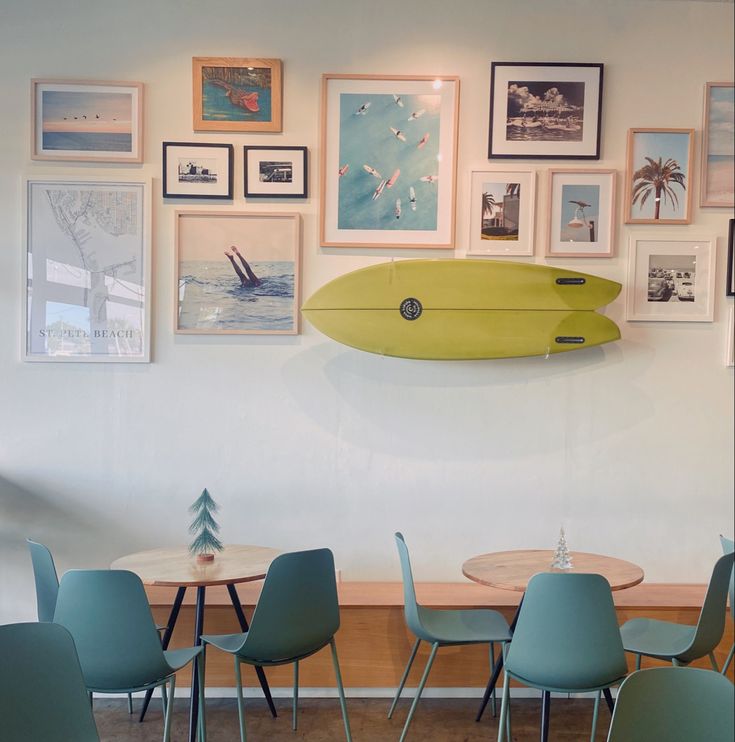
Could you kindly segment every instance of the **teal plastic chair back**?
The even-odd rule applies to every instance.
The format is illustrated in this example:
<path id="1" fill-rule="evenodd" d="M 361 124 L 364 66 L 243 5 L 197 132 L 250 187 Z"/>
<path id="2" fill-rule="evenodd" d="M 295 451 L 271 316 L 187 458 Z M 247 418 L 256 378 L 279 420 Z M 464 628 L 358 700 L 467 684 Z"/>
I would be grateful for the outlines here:
<path id="1" fill-rule="evenodd" d="M 595 574 L 540 573 L 530 578 L 506 660 L 506 667 L 512 675 L 517 675 L 525 684 L 551 691 L 592 690 L 609 686 L 627 674 L 627 666 L 609 582 L 603 577 Z"/>
<path id="2" fill-rule="evenodd" d="M 281 554 L 271 563 L 244 643 L 237 653 L 243 657 L 266 663 L 303 657 L 324 647 L 339 629 L 340 621 L 333 554 L 328 548 Z"/>
<path id="3" fill-rule="evenodd" d="M 729 587 L 729 597 L 731 616 L 735 621 L 735 564 L 731 571 Z M 727 538 L 721 535 L 720 539 L 723 552 L 724 555 L 733 554 L 735 551 L 735 541 Z"/>
<path id="4" fill-rule="evenodd" d="M 720 674 L 707 670 L 692 668 L 660 667 L 638 671 L 629 676 L 620 687 L 615 706 L 607 742 L 691 742 L 695 740 L 710 742 L 731 742 L 735 737 L 735 695 L 732 683 Z"/>
<path id="5" fill-rule="evenodd" d="M 165 658 L 143 586 L 139 577 L 131 572 L 120 570 L 72 570 L 64 574 L 60 584 L 54 620 L 68 629 L 74 639 L 86 684 L 90 690 L 123 692 L 145 686 L 170 674 L 171 669 Z"/>
<path id="6" fill-rule="evenodd" d="M 53 621 L 59 585 L 57 574 L 53 558 L 48 548 L 40 543 L 27 539 L 31 557 L 35 582 L 38 620 L 42 622 L 49 622 Z"/>
<path id="7" fill-rule="evenodd" d="M 0 738 L 5 742 L 100 742 L 72 637 L 64 628 L 52 623 L 21 623 L 0 626 L 0 654 L 2 665 L 0 673 Z"/>
<path id="8" fill-rule="evenodd" d="M 401 532 L 395 532 L 395 538 L 401 565 L 404 595 L 404 608 L 405 620 L 408 627 L 417 637 L 429 642 L 433 642 L 435 638 L 426 632 L 422 624 L 420 614 L 420 607 L 417 602 L 409 554 L 404 537 Z"/>

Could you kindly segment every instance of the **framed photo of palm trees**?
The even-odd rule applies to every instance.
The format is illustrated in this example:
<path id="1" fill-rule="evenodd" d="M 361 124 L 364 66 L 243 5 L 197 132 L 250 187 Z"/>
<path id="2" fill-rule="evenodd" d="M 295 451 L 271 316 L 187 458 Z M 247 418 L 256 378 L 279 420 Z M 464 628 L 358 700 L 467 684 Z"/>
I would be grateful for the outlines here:
<path id="1" fill-rule="evenodd" d="M 486 170 L 471 172 L 471 229 L 468 254 L 475 255 L 502 256 L 532 256 L 534 252 L 533 234 L 536 181 L 536 172 L 531 170 Z"/>
<path id="2" fill-rule="evenodd" d="M 629 130 L 627 149 L 626 195 L 625 224 L 689 224 L 691 220 L 691 204 L 693 157 L 693 129 L 651 128 L 634 128 Z"/>

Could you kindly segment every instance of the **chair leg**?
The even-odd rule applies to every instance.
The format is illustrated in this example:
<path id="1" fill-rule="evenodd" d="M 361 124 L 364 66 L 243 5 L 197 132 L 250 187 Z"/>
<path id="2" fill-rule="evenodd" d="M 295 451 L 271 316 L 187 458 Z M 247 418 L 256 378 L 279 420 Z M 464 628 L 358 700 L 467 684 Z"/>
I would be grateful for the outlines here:
<path id="1" fill-rule="evenodd" d="M 292 723 L 292 727 L 293 731 L 296 731 L 297 727 L 298 699 L 299 675 L 299 664 L 298 660 L 294 662 L 294 685 L 293 700 Z"/>
<path id="2" fill-rule="evenodd" d="M 352 742 L 351 731 L 347 712 L 344 689 L 342 680 L 334 637 L 331 638 L 330 644 L 334 669 L 337 683 L 341 710 L 345 729 L 346 741 Z"/>
<path id="3" fill-rule="evenodd" d="M 170 677 L 170 685 L 171 685 L 169 698 L 166 706 L 164 728 L 163 742 L 170 742 L 171 736 L 171 729 L 173 710 L 175 695 L 175 687 L 176 679 L 175 674 Z"/>
<path id="4" fill-rule="evenodd" d="M 596 694 L 594 706 L 590 742 L 595 742 L 596 727 L 598 719 L 599 707 L 601 695 L 601 691 L 598 691 Z"/>
<path id="5" fill-rule="evenodd" d="M 131 714 L 133 713 L 133 704 L 132 693 L 128 693 L 127 695 L 128 705 L 128 713 Z"/>
<path id="6" fill-rule="evenodd" d="M 492 693 L 492 716 L 495 718 L 497 715 L 496 688 L 494 686 Z M 490 651 L 491 673 L 495 666 L 495 647 L 494 642 L 490 642 Z"/>
<path id="7" fill-rule="evenodd" d="M 162 701 L 163 713 L 165 714 L 168 703 L 167 683 L 163 683 L 165 684 L 161 685 Z"/>
<path id="8" fill-rule="evenodd" d="M 93 712 L 93 696 L 92 692 L 88 692 L 88 695 L 90 706 Z"/>
<path id="9" fill-rule="evenodd" d="M 676 658 L 672 658 L 672 665 L 676 667 L 681 667 L 682 665 L 682 663 L 678 660 Z"/>
<path id="10" fill-rule="evenodd" d="M 198 688 L 199 696 L 198 731 L 198 736 L 199 742 L 206 742 L 205 696 L 205 658 L 206 646 L 203 644 L 202 652 L 196 665 L 199 678 Z"/>
<path id="11" fill-rule="evenodd" d="M 244 712 L 243 703 L 241 670 L 239 657 L 234 655 L 235 672 L 236 680 L 236 693 L 238 712 L 240 735 L 241 742 L 246 742 L 246 734 Z"/>
<path id="12" fill-rule="evenodd" d="M 411 721 L 418 704 L 439 646 L 440 645 L 436 642 L 432 644 L 432 648 L 424 671 L 408 714 L 399 742 L 404 742 Z"/>
<path id="13" fill-rule="evenodd" d="M 726 675 L 735 653 L 735 642 L 730 650 L 730 651 L 726 659 L 721 672 L 724 675 Z"/>
<path id="14" fill-rule="evenodd" d="M 710 652 L 709 655 L 710 662 L 713 670 L 718 673 L 720 672 L 716 659 L 713 652 Z"/>
<path id="15" fill-rule="evenodd" d="M 508 738 L 508 742 L 511 742 L 510 731 L 507 722 L 509 710 L 509 683 L 510 679 L 508 673 L 505 671 L 504 676 L 503 689 L 501 699 L 501 709 L 498 730 L 498 742 L 503 742 L 506 735 Z"/>
<path id="16" fill-rule="evenodd" d="M 391 719 L 403 689 L 418 650 L 421 641 L 418 637 L 414 644 L 407 664 L 402 675 L 395 697 L 388 713 L 388 719 Z"/>
<path id="17" fill-rule="evenodd" d="M 641 668 L 642 655 L 637 653 L 636 658 L 636 663 L 635 667 L 636 671 L 640 670 Z"/>
<path id="18" fill-rule="evenodd" d="M 541 738 L 542 742 L 548 742 L 549 732 L 550 701 L 550 691 L 542 691 L 542 708 L 541 731 Z"/>

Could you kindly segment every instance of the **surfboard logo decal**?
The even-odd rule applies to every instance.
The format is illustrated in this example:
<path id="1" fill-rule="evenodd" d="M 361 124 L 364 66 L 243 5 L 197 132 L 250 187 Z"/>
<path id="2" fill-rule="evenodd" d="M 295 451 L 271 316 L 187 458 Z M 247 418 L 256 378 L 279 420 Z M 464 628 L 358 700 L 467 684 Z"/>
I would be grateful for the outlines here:
<path id="1" fill-rule="evenodd" d="M 421 302 L 418 299 L 411 297 L 405 299 L 401 302 L 399 310 L 402 317 L 408 321 L 412 321 L 417 319 L 421 316 L 423 309 Z"/>

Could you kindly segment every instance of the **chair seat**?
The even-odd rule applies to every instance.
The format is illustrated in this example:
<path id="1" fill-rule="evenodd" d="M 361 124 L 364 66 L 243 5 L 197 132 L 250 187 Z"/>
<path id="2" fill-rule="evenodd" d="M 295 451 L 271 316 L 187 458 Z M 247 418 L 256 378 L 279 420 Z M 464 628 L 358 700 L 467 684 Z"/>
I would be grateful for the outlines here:
<path id="1" fill-rule="evenodd" d="M 512 635 L 508 623 L 502 614 L 497 611 L 486 609 L 444 610 L 431 609 L 420 607 L 419 612 L 422 626 L 427 636 L 422 638 L 430 642 L 438 642 L 442 644 L 460 644 L 510 641 Z"/>
<path id="2" fill-rule="evenodd" d="M 167 662 L 173 670 L 179 670 L 187 664 L 201 652 L 202 648 L 198 646 L 193 647 L 183 648 L 171 650 L 165 650 L 163 653 Z"/>
<path id="3" fill-rule="evenodd" d="M 659 620 L 643 618 L 637 618 L 626 622 L 620 629 L 624 648 L 626 651 L 662 659 L 669 659 L 677 657 L 686 651 L 693 641 L 696 630 L 695 626 L 677 624 Z"/>
<path id="4" fill-rule="evenodd" d="M 248 633 L 238 633 L 236 634 L 206 635 L 202 635 L 202 640 L 209 644 L 211 644 L 221 650 L 230 653 L 235 653 L 241 648 Z"/>

